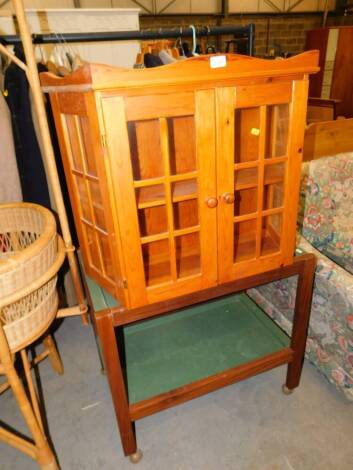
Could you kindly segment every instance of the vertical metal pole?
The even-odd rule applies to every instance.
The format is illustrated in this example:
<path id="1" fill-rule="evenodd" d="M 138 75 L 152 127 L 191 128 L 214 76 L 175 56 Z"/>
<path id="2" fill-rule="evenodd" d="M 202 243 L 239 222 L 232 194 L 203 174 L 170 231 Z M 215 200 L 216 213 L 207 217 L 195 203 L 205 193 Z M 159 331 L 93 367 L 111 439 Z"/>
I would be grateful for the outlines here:
<path id="1" fill-rule="evenodd" d="M 255 24 L 252 23 L 248 25 L 248 55 L 253 56 L 254 54 L 254 47 L 255 29 Z"/>
<path id="2" fill-rule="evenodd" d="M 32 92 L 34 105 L 38 119 L 38 123 L 42 138 L 44 151 L 44 157 L 48 171 L 48 174 L 57 210 L 69 264 L 82 317 L 83 322 L 87 325 L 87 308 L 84 302 L 84 297 L 79 273 L 77 260 L 74 251 L 66 212 L 60 185 L 50 133 L 38 73 L 30 31 L 27 22 L 24 10 L 23 0 L 12 0 L 16 15 L 25 55 L 28 69 L 27 76 L 30 86 Z"/>

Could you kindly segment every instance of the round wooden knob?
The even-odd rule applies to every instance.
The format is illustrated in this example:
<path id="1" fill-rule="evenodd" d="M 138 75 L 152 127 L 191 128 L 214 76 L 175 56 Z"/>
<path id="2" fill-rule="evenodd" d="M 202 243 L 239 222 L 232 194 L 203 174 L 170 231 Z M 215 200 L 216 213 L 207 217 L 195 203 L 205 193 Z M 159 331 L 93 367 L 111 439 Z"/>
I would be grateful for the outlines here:
<path id="1" fill-rule="evenodd" d="M 234 194 L 235 193 L 231 193 L 227 192 L 222 195 L 222 199 L 225 203 L 229 204 L 233 204 L 235 199 Z"/>
<path id="2" fill-rule="evenodd" d="M 218 201 L 217 198 L 213 197 L 210 197 L 206 199 L 206 203 L 209 208 L 214 208 L 218 205 Z"/>

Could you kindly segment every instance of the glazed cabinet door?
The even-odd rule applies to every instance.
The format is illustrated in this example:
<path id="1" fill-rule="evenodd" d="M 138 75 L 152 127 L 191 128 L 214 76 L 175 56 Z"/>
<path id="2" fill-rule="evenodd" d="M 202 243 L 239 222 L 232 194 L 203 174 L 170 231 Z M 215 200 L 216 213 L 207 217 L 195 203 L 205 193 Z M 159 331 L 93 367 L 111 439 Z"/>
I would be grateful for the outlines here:
<path id="1" fill-rule="evenodd" d="M 215 285 L 217 280 L 217 241 L 216 217 L 217 211 L 215 156 L 215 97 L 213 89 L 195 92 L 186 92 L 140 96 L 116 96 L 102 94 L 100 98 L 103 123 L 114 188 L 127 276 L 127 286 L 132 307 L 168 299 Z"/>
<path id="2" fill-rule="evenodd" d="M 218 210 L 218 269 L 220 282 L 247 276 L 275 268 L 292 261 L 295 247 L 295 236 L 301 160 L 307 97 L 307 80 L 288 81 L 282 82 L 223 88 L 219 88 L 216 93 L 217 113 L 219 121 L 217 147 L 217 174 L 219 205 Z"/>
<path id="3" fill-rule="evenodd" d="M 120 301 L 122 305 L 129 304 L 124 287 L 124 275 L 119 240 L 114 236 L 117 230 L 114 209 L 114 201 L 110 198 L 109 177 L 103 156 L 104 152 L 98 122 L 94 96 L 92 92 L 84 93 L 65 92 L 61 93 L 51 94 L 51 101 L 67 183 L 82 255 L 84 261 L 86 273 L 93 278 Z"/>

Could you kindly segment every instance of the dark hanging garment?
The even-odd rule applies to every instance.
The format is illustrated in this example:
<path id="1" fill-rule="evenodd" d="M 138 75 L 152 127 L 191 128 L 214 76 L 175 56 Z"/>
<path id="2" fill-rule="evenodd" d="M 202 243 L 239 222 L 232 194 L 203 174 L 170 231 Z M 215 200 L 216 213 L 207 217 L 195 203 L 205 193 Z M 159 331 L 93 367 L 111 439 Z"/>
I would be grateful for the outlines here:
<path id="1" fill-rule="evenodd" d="M 44 166 L 32 119 L 29 91 L 29 85 L 24 71 L 12 62 L 6 70 L 4 86 L 7 102 L 10 110 L 12 123 L 17 163 L 20 177 L 23 199 L 26 202 L 31 202 L 40 204 L 50 209 L 50 199 Z M 20 60 L 24 61 L 24 55 L 21 47 L 15 45 L 15 54 Z"/>
<path id="2" fill-rule="evenodd" d="M 159 66 L 163 65 L 163 63 L 159 56 L 154 55 L 150 53 L 145 53 L 144 56 L 144 64 L 146 68 L 150 68 Z"/>

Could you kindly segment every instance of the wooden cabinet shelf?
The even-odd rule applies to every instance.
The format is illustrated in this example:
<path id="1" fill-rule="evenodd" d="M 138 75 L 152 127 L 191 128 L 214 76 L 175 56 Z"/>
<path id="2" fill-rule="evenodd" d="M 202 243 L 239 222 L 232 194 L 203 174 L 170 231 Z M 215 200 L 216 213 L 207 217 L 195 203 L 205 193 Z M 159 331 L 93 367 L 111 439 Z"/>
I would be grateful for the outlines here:
<path id="1" fill-rule="evenodd" d="M 136 190 L 137 194 L 136 198 L 137 200 L 138 209 L 142 209 L 166 204 L 165 192 L 165 188 L 164 184 L 159 184 L 157 185 L 141 187 Z M 179 202 L 198 198 L 197 185 L 196 180 L 187 180 L 185 181 L 179 181 L 172 183 L 167 183 L 171 185 L 171 194 L 173 202 Z"/>
<path id="2" fill-rule="evenodd" d="M 252 188 L 258 186 L 258 166 L 249 168 L 235 170 L 235 190 L 240 190 Z M 264 184 L 267 185 L 272 184 L 279 183 L 284 181 L 285 171 L 285 163 L 272 163 L 265 165 L 264 174 Z"/>

